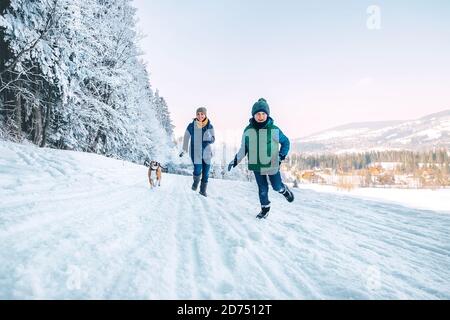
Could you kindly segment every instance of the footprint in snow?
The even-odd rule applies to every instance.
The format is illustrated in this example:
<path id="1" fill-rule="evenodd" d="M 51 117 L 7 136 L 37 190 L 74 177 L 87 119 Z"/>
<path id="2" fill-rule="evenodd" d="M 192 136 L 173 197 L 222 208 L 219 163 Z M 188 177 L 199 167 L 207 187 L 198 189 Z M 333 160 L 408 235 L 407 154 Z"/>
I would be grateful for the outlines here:
<path id="1" fill-rule="evenodd" d="M 218 287 L 218 291 L 223 294 L 227 294 L 233 291 L 234 289 L 234 287 L 228 282 L 224 280 L 223 282 L 222 280 Z"/>
<path id="2" fill-rule="evenodd" d="M 250 231 L 249 236 L 251 239 L 256 241 L 261 240 L 261 233 L 257 232 L 251 232 Z"/>

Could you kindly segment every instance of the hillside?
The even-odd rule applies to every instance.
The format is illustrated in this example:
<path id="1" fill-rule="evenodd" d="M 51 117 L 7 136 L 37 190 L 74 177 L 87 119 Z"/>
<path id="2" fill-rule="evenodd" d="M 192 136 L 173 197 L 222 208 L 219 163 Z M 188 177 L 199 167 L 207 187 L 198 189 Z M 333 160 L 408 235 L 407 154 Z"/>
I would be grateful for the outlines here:
<path id="1" fill-rule="evenodd" d="M 450 147 L 450 109 L 442 112 L 429 115 L 416 120 L 406 121 L 370 122 L 348 124 L 327 130 L 302 138 L 294 140 L 293 146 L 295 151 L 306 153 L 330 153 L 357 152 L 371 150 L 403 149 L 412 150 L 427 150 L 437 147 Z"/>
<path id="2" fill-rule="evenodd" d="M 394 204 L 308 190 L 295 190 L 296 200 L 292 205 L 271 191 L 273 211 L 267 220 L 259 221 L 254 218 L 259 208 L 255 184 L 234 181 L 210 180 L 210 196 L 206 199 L 190 190 L 191 178 L 164 174 L 161 188 L 149 190 L 145 167 L 92 154 L 46 149 L 0 142 L 0 283 L 0 299 L 116 299 L 402 299 L 450 299 L 449 243 L 450 215 L 431 211 L 413 209 Z"/>

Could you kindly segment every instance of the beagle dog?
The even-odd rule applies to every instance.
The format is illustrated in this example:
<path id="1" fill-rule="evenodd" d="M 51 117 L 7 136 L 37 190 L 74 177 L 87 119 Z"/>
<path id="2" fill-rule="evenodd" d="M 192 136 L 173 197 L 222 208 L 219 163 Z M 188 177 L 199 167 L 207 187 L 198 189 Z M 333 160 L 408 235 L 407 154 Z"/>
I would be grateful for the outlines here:
<path id="1" fill-rule="evenodd" d="M 156 186 L 161 186 L 162 170 L 161 164 L 155 161 L 151 161 L 149 165 L 148 173 L 148 177 L 151 188 L 155 187 Z M 156 182 L 154 178 L 152 178 L 153 174 L 153 173 L 154 172 L 155 172 Z"/>

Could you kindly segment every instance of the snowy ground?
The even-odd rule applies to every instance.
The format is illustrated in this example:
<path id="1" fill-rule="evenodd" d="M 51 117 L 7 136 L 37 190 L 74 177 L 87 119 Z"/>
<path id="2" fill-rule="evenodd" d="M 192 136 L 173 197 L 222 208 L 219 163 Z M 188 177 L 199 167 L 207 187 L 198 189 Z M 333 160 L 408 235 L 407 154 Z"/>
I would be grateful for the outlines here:
<path id="1" fill-rule="evenodd" d="M 331 193 L 372 200 L 394 203 L 418 209 L 432 210 L 444 213 L 450 213 L 450 189 L 438 189 L 434 190 L 428 189 L 407 189 L 385 188 L 356 188 L 349 191 L 345 190 L 340 190 L 336 187 L 332 186 L 313 184 L 300 184 L 298 188 L 312 190 L 319 192 Z"/>
<path id="2" fill-rule="evenodd" d="M 258 205 L 255 185 L 243 182 L 211 180 L 208 200 L 189 190 L 191 181 L 189 177 L 164 175 L 162 187 L 150 191 L 146 178 L 146 168 L 89 154 L 43 149 L 0 142 L 0 299 L 42 298 L 47 299 L 135 299 L 327 299 L 331 298 L 354 299 L 450 299 L 450 215 L 392 204 L 359 199 L 340 194 L 322 193 L 304 189 L 296 191 L 296 203 L 290 204 L 272 191 L 273 211 L 266 221 L 255 220 Z"/>

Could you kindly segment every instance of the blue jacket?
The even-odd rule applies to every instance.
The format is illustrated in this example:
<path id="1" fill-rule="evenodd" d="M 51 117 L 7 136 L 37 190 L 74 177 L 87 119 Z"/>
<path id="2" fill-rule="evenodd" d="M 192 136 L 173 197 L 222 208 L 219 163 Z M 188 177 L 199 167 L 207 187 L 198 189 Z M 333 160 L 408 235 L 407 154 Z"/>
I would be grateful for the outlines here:
<path id="1" fill-rule="evenodd" d="M 210 164 L 212 156 L 213 156 L 211 144 L 215 143 L 215 135 L 214 128 L 209 119 L 205 119 L 209 122 L 202 128 L 199 128 L 196 123 L 197 121 L 195 118 L 188 126 L 185 132 L 183 144 L 183 149 L 186 153 L 189 151 L 191 159 L 194 164 L 200 164 L 204 161 L 209 164 Z M 188 151 L 189 142 L 190 142 L 190 147 Z"/>

